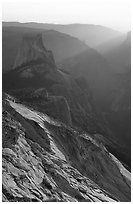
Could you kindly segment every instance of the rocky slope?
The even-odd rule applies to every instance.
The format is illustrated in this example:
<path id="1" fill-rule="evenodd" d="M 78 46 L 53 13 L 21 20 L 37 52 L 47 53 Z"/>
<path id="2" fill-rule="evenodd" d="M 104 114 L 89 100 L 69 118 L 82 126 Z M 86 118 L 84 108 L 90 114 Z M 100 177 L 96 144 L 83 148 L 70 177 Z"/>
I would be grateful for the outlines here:
<path id="1" fill-rule="evenodd" d="M 104 120 L 97 113 L 91 92 L 89 88 L 87 80 L 83 77 L 79 77 L 75 80 L 71 75 L 64 71 L 59 69 L 54 60 L 53 54 L 45 48 L 41 34 L 33 35 L 33 33 L 24 36 L 14 64 L 14 69 L 11 70 L 3 75 L 3 89 L 15 97 L 15 103 L 6 101 L 7 106 L 5 107 L 11 110 L 15 109 L 22 117 L 21 119 L 22 125 L 26 130 L 29 139 L 38 144 L 44 149 L 49 149 L 49 139 L 46 137 L 44 142 L 42 134 L 44 127 L 40 130 L 35 124 L 42 120 L 41 124 L 45 122 L 47 130 L 49 131 L 51 136 L 56 142 L 58 150 L 53 143 L 53 149 L 55 149 L 56 154 L 63 154 L 71 166 L 80 172 L 81 174 L 90 179 L 97 184 L 102 191 L 106 191 L 108 197 L 113 196 L 112 199 L 117 200 L 130 200 L 130 188 L 128 183 L 122 175 L 121 176 L 120 170 L 112 159 L 110 152 L 122 161 L 124 161 L 122 156 L 123 152 L 120 145 L 116 141 Z M 58 176 L 54 179 L 56 179 L 57 186 L 70 196 L 75 197 L 71 193 L 72 189 L 68 187 L 68 191 L 64 186 L 68 184 L 62 184 L 63 180 L 58 184 Z M 81 195 L 78 194 L 77 200 L 79 201 L 83 199 Z M 95 147 L 98 142 L 98 149 Z M 110 151 L 108 152 L 105 148 L 106 147 Z M 14 120 L 19 120 L 18 117 Z M 93 141 L 91 144 L 89 140 Z M 10 193 L 8 194 L 10 199 Z M 47 144 L 45 147 L 44 143 Z M 108 160 L 110 161 L 108 165 Z"/>
<path id="2" fill-rule="evenodd" d="M 37 111 L 15 101 L 15 99 L 7 94 L 3 94 L 3 118 L 3 141 L 2 139 L 3 147 L 3 174 L 2 178 L 3 188 L 3 201 L 8 202 L 36 202 L 43 201 L 48 202 L 83 201 L 87 202 L 110 201 L 130 201 L 130 174 L 115 157 L 108 152 L 105 147 L 96 140 L 89 134 L 82 133 L 64 124 L 52 119 L 45 114 Z"/>
<path id="3" fill-rule="evenodd" d="M 52 118 L 57 119 L 61 122 L 64 122 L 65 124 L 72 125 L 72 121 L 70 109 L 69 105 L 65 97 L 61 96 L 50 96 L 45 88 L 33 89 L 30 88 L 26 89 L 16 90 L 12 91 L 12 94 L 17 97 L 17 102 L 18 100 L 22 103 L 27 104 L 39 111 L 44 112 L 52 117 Z"/>

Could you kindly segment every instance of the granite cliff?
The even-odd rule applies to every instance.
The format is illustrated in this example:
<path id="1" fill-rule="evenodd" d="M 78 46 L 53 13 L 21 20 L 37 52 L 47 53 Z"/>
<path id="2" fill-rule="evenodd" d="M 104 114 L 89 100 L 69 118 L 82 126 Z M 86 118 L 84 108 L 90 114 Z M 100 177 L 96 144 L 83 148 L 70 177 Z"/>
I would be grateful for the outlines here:
<path id="1" fill-rule="evenodd" d="M 91 92 L 84 77 L 80 77 L 75 80 L 71 75 L 64 71 L 59 69 L 55 63 L 52 52 L 47 50 L 43 43 L 41 34 L 33 35 L 24 36 L 14 64 L 14 68 L 3 75 L 3 90 L 7 93 L 3 93 L 3 160 L 3 201 L 13 202 L 28 201 L 32 202 L 39 201 L 64 201 L 93 201 L 130 201 L 130 173 L 115 156 L 112 151 L 112 147 L 117 149 L 120 146 L 112 139 L 110 131 L 104 122 L 97 113 Z"/>
<path id="2" fill-rule="evenodd" d="M 15 101 L 15 99 L 7 94 L 3 94 L 3 159 L 2 163 L 3 167 L 3 201 L 8 202 L 37 202 L 41 201 L 48 202 L 83 201 L 87 202 L 108 201 L 130 201 L 130 174 L 116 158 L 106 150 L 106 148 L 90 135 L 79 132 L 71 127 L 52 119 L 45 114 L 37 111 Z"/>

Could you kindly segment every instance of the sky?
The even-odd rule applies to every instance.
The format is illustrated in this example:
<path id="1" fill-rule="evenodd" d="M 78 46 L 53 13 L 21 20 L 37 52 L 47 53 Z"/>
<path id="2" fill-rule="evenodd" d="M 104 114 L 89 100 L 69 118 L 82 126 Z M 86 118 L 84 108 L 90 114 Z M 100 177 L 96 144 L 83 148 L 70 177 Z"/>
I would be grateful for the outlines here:
<path id="1" fill-rule="evenodd" d="M 131 6 L 131 0 L 2 0 L 2 21 L 12 21 L 27 22 L 50 23 L 66 24 L 77 23 L 90 24 L 101 25 L 105 26 L 124 32 L 131 30 L 130 26 L 131 12 L 130 10 Z"/>

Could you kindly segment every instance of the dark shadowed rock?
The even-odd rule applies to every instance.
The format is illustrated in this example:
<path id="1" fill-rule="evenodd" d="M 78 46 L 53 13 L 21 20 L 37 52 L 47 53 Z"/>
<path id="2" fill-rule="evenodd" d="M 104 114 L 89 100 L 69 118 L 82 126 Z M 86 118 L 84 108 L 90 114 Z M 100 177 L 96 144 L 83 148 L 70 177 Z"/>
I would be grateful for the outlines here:
<path id="1" fill-rule="evenodd" d="M 46 89 L 45 88 L 41 88 L 34 91 L 34 97 L 36 98 L 40 98 L 44 99 L 44 100 L 48 98 L 48 93 Z"/>
<path id="2" fill-rule="evenodd" d="M 89 94 L 86 94 L 82 88 L 78 84 L 70 75 L 56 68 L 56 65 L 52 59 L 49 55 L 49 51 L 47 51 L 42 42 L 42 38 L 40 34 L 36 36 L 32 35 L 24 36 L 24 37 L 16 58 L 17 63 L 16 68 L 8 72 L 3 75 L 3 89 L 8 91 L 17 89 L 15 90 L 26 89 L 26 93 L 29 88 L 36 90 L 37 89 L 44 88 L 54 96 L 58 96 L 58 99 L 56 98 L 55 102 L 49 101 L 55 105 L 53 105 L 54 111 L 49 110 L 53 117 L 60 118 L 56 114 L 62 116 L 60 117 L 63 122 L 67 122 L 74 125 L 84 129 L 84 130 L 94 132 L 97 128 L 101 132 L 105 131 L 103 127 L 98 120 L 96 114 L 93 110 L 91 103 Z M 35 63 L 33 56 L 35 55 L 36 62 Z M 37 94 L 41 95 L 42 90 Z M 42 98 L 39 96 L 37 100 Z M 58 109 L 60 105 L 61 110 Z M 29 98 L 28 94 L 26 98 Z M 30 92 L 29 90 L 29 95 L 31 95 Z M 39 61 L 41 57 L 41 62 Z M 64 115 L 66 112 L 66 116 Z"/>

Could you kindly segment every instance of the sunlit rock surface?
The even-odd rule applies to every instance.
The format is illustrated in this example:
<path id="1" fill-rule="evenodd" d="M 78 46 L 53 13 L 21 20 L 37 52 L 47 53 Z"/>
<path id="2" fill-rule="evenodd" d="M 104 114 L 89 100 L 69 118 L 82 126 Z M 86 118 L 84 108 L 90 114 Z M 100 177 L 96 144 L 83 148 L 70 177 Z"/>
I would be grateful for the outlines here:
<path id="1" fill-rule="evenodd" d="M 93 138 L 92 135 L 80 133 L 77 131 L 64 124 L 52 119 L 45 114 L 37 111 L 19 103 L 16 103 L 12 97 L 8 95 L 4 95 L 3 104 L 3 162 L 2 160 L 3 168 L 3 174 L 2 178 L 3 188 L 3 201 L 13 202 L 19 202 L 28 201 L 32 202 L 43 201 L 48 202 L 83 201 L 89 202 L 106 201 L 130 201 L 130 173 L 122 170 L 112 155 L 107 151 L 105 147 Z"/>

